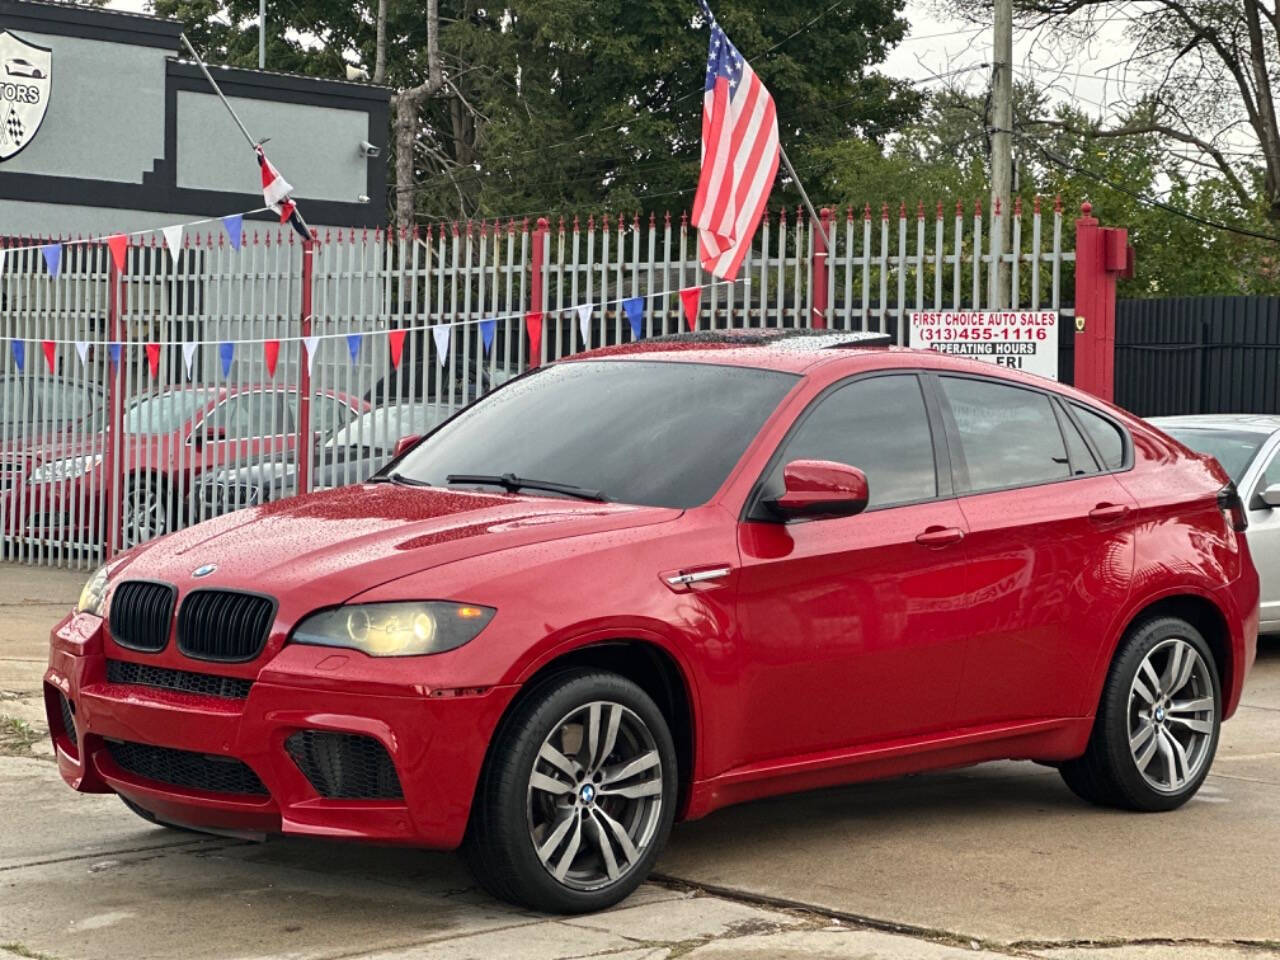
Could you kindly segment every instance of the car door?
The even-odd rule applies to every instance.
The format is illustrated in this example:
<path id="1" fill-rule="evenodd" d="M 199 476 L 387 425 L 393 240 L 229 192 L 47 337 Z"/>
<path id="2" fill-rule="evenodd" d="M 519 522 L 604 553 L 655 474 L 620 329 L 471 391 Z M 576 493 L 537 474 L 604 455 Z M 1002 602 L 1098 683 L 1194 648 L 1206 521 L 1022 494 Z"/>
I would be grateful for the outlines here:
<path id="1" fill-rule="evenodd" d="M 1259 457 L 1261 463 L 1255 479 L 1248 481 L 1248 487 L 1240 492 L 1248 509 L 1248 528 L 1246 534 L 1251 554 L 1261 582 L 1260 628 L 1268 632 L 1280 632 L 1280 508 L 1269 507 L 1262 499 L 1262 492 L 1270 486 L 1280 483 L 1280 438 L 1273 437 L 1264 447 Z"/>
<path id="2" fill-rule="evenodd" d="M 776 454 L 739 529 L 740 569 L 738 612 L 746 667 L 742 693 L 745 707 L 743 759 L 746 763 L 882 741 L 950 726 L 965 654 L 964 518 L 951 494 L 945 452 L 921 377 L 910 372 L 854 378 L 828 390 L 803 413 Z M 868 476 L 869 507 L 857 516 L 784 523 L 772 518 L 761 503 L 781 493 L 783 467 L 796 459 L 831 460 L 860 468 Z"/>
<path id="3" fill-rule="evenodd" d="M 961 689 L 959 718 L 965 725 L 1078 716 L 1083 710 L 1087 679 L 1129 590 L 1134 556 L 1134 502 L 1112 471 L 1125 468 L 1130 456 L 1128 438 L 1117 424 L 1085 407 L 1078 409 L 1103 421 L 1121 452 L 1110 468 L 1102 451 L 1082 434 L 1074 404 L 1062 404 L 1047 392 L 1004 381 L 965 375 L 938 375 L 939 395 L 948 432 L 954 482 L 968 529 L 966 542 L 973 595 L 966 619 L 974 631 Z"/>

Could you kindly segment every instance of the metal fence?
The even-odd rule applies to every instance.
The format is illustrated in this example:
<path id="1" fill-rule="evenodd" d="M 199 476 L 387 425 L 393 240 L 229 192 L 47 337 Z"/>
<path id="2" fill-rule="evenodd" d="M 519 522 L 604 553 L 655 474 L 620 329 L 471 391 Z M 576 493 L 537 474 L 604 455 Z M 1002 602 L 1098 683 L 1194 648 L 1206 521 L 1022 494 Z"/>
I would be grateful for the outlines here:
<path id="1" fill-rule="evenodd" d="M 1227 296 L 1118 301 L 1116 319 L 1116 403 L 1145 416 L 1211 413 L 1280 413 L 1280 297 L 1250 296 Z"/>
<path id="2" fill-rule="evenodd" d="M 86 567 L 121 549 L 239 507 L 323 487 L 360 482 L 390 456 L 401 436 L 420 434 L 529 365 L 588 349 L 687 329 L 818 326 L 885 331 L 906 342 L 905 318 L 915 309 L 981 308 L 991 302 L 994 279 L 981 207 L 933 209 L 825 212 L 820 233 L 804 216 L 784 211 L 767 215 L 736 283 L 715 283 L 698 265 L 696 232 L 681 218 L 600 217 L 581 221 L 439 224 L 411 233 L 325 231 L 307 244 L 273 226 L 248 227 L 236 248 L 225 235 L 189 229 L 176 257 L 154 235 L 133 240 L 118 266 L 106 245 L 73 239 L 7 242 L 0 277 L 0 559 Z M 1062 204 L 1043 214 L 1038 200 L 1014 209 L 1011 252 L 1002 256 L 1014 308 L 1071 310 L 1060 296 L 1074 254 L 1062 248 Z M 696 317 L 685 313 L 680 291 L 701 287 Z M 56 275 L 37 245 L 62 242 Z"/>

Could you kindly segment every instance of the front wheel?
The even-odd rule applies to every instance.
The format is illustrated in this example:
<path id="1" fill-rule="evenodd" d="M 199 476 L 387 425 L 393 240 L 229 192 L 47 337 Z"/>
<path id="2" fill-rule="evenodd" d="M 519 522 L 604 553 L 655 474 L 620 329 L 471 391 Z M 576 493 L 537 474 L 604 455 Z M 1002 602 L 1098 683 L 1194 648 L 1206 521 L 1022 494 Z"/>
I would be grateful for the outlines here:
<path id="1" fill-rule="evenodd" d="M 1194 796 L 1207 776 L 1218 743 L 1221 721 L 1220 682 L 1214 658 L 1203 636 L 1190 624 L 1178 618 L 1162 617 L 1138 626 L 1125 638 L 1108 675 L 1086 755 L 1061 765 L 1060 772 L 1068 786 L 1079 796 L 1096 803 L 1141 811 L 1165 811 L 1177 808 Z"/>
<path id="2" fill-rule="evenodd" d="M 666 841 L 674 818 L 678 774 L 674 746 L 665 718 L 649 696 L 633 682 L 613 673 L 579 670 L 553 676 L 529 692 L 496 734 L 475 798 L 463 855 L 480 884 L 495 897 L 543 911 L 569 913 L 599 910 L 623 900 L 645 879 Z"/>

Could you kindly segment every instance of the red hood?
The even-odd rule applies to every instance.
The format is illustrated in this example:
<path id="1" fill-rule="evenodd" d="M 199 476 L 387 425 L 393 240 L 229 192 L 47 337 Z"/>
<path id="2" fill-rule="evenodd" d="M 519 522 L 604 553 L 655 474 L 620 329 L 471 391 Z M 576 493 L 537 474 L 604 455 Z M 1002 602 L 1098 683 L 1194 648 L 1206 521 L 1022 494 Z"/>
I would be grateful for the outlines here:
<path id="1" fill-rule="evenodd" d="M 680 510 L 537 497 L 367 484 L 282 500 L 235 512 L 152 542 L 134 551 L 120 576 L 165 580 L 185 590 L 195 586 L 238 587 L 283 597 L 303 592 L 310 607 L 339 602 L 387 581 L 456 560 L 576 536 L 648 525 L 680 517 Z M 216 572 L 198 580 L 192 577 L 195 568 L 216 564 Z"/>

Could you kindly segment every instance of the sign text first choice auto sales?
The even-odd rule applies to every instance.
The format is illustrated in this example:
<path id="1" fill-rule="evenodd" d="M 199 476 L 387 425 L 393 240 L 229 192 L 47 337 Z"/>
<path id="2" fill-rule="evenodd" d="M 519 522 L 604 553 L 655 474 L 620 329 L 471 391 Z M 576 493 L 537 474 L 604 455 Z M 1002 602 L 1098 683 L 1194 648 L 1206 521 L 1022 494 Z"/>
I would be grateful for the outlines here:
<path id="1" fill-rule="evenodd" d="M 911 313 L 909 346 L 973 358 L 1055 379 L 1058 371 L 1058 315 L 1056 311 L 917 311 Z"/>

